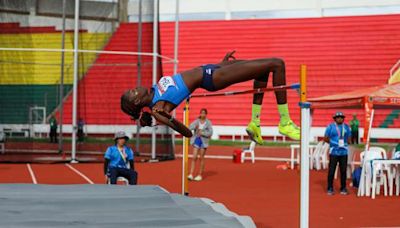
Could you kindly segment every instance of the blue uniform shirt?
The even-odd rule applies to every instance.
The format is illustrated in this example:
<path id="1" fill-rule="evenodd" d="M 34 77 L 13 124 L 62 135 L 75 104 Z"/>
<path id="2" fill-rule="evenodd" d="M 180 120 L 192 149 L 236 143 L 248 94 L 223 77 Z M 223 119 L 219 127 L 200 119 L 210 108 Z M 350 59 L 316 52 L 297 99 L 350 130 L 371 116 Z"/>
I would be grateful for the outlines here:
<path id="1" fill-rule="evenodd" d="M 129 147 L 125 146 L 123 148 L 122 155 L 126 158 L 124 159 L 123 159 L 120 152 L 119 151 L 117 146 L 115 145 L 107 148 L 107 150 L 104 156 L 105 158 L 110 160 L 109 164 L 109 168 L 114 167 L 123 168 L 127 168 L 127 162 L 133 160 L 133 153 L 131 149 Z"/>
<path id="2" fill-rule="evenodd" d="M 347 155 L 348 153 L 348 137 L 352 136 L 351 135 L 351 132 L 350 127 L 346 124 L 337 125 L 336 123 L 332 123 L 326 127 L 325 136 L 330 138 L 330 154 L 333 155 L 338 156 Z M 344 141 L 344 147 L 339 147 L 339 139 L 343 139 Z"/>

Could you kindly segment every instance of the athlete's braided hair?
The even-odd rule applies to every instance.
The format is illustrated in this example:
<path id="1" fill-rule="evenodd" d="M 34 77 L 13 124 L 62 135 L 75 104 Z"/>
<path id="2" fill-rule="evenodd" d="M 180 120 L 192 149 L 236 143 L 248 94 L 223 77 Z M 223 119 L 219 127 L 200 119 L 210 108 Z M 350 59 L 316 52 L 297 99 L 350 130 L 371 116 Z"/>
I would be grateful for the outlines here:
<path id="1" fill-rule="evenodd" d="M 129 91 L 126 91 L 121 97 L 121 110 L 125 113 L 129 115 L 133 120 L 139 119 L 141 111 L 141 109 L 137 107 L 134 103 Z"/>

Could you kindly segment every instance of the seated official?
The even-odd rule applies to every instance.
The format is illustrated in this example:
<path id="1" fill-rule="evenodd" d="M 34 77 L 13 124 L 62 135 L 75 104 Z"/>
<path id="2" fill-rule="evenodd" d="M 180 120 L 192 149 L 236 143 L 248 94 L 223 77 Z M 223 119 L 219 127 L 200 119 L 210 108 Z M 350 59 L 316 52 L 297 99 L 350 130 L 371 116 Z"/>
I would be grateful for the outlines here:
<path id="1" fill-rule="evenodd" d="M 106 178 L 109 178 L 111 184 L 117 184 L 117 177 L 123 177 L 128 180 L 130 185 L 137 185 L 137 173 L 134 168 L 134 158 L 133 151 L 125 144 L 129 138 L 124 131 L 120 131 L 115 134 L 115 145 L 108 147 L 104 157 L 105 158 L 104 165 L 104 173 L 106 176 Z"/>

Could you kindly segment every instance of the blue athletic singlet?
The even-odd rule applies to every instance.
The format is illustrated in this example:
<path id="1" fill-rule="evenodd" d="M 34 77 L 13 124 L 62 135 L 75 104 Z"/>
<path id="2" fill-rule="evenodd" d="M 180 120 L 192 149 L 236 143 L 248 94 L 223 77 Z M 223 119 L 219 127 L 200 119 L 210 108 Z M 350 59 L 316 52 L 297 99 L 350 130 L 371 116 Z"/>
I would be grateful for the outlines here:
<path id="1" fill-rule="evenodd" d="M 178 74 L 171 77 L 172 76 L 164 76 L 159 80 L 157 84 L 153 85 L 152 88 L 154 91 L 154 96 L 152 100 L 152 102 L 150 106 L 151 108 L 159 101 L 166 101 L 176 105 L 178 105 L 185 99 L 189 97 L 190 93 L 190 92 L 183 80 L 181 75 L 179 74 Z"/>

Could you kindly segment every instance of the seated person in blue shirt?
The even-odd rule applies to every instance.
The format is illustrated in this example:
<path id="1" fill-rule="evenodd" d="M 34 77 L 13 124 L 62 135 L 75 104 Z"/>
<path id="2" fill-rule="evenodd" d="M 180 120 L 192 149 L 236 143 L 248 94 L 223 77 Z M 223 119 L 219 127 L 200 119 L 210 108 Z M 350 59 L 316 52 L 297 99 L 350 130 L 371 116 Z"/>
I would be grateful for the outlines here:
<path id="1" fill-rule="evenodd" d="M 337 163 L 339 163 L 340 170 L 341 186 L 340 193 L 347 196 L 348 192 L 346 186 L 346 175 L 348 155 L 348 144 L 351 140 L 351 131 L 349 126 L 344 123 L 345 115 L 341 112 L 336 112 L 334 116 L 333 115 L 334 122 L 332 123 L 326 128 L 324 141 L 330 144 L 329 162 L 328 181 L 328 187 L 327 191 L 328 195 L 334 195 L 333 181 Z"/>
<path id="2" fill-rule="evenodd" d="M 105 178 L 110 178 L 110 184 L 117 184 L 117 177 L 123 177 L 128 180 L 130 185 L 137 185 L 137 173 L 134 168 L 134 164 L 133 151 L 129 147 L 125 145 L 129 137 L 122 131 L 115 133 L 115 145 L 108 147 L 104 157 L 105 158 L 104 167 L 104 173 L 107 177 Z"/>

